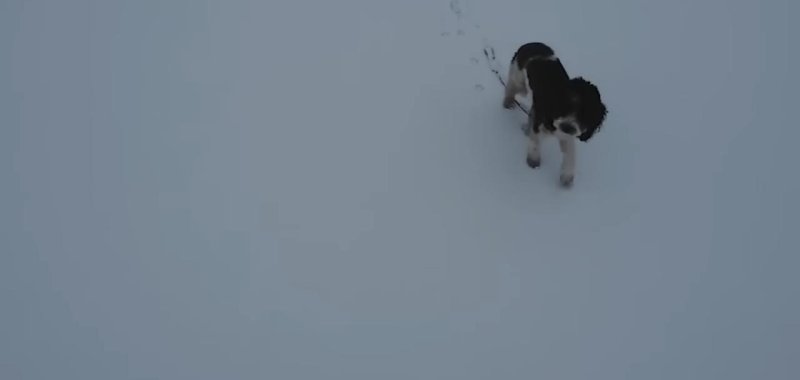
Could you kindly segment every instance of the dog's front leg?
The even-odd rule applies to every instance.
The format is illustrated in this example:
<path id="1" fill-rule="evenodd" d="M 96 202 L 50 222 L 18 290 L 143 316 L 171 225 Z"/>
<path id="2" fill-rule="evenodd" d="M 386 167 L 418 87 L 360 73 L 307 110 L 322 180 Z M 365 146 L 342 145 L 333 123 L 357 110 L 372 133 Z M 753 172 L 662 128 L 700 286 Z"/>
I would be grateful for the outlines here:
<path id="1" fill-rule="evenodd" d="M 534 169 L 540 166 L 541 162 L 541 155 L 540 150 L 541 138 L 540 134 L 541 130 L 541 127 L 537 128 L 531 127 L 528 137 L 529 137 L 529 141 L 526 161 L 529 167 Z"/>
<path id="2" fill-rule="evenodd" d="M 574 181 L 576 160 L 576 148 L 575 139 L 570 136 L 559 137 L 560 149 L 562 153 L 562 162 L 560 176 L 560 182 L 563 187 L 571 187 Z"/>

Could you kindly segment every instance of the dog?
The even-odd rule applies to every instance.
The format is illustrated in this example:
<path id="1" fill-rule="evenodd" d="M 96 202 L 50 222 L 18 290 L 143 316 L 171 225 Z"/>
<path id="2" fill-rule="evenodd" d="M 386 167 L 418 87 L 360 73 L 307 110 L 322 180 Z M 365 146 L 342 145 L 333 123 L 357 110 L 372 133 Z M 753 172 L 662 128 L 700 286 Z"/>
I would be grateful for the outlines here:
<path id="1" fill-rule="evenodd" d="M 554 135 L 558 140 L 563 157 L 560 174 L 560 184 L 565 187 L 571 187 L 574 181 L 576 160 L 576 139 L 586 143 L 599 131 L 606 118 L 608 111 L 601 98 L 598 88 L 592 83 L 582 77 L 570 78 L 560 59 L 551 47 L 541 42 L 532 42 L 521 45 L 511 59 L 503 103 L 503 108 L 512 109 L 517 95 L 526 96 L 531 91 L 533 103 L 530 110 L 527 125 L 529 141 L 526 163 L 533 169 L 539 167 L 541 162 L 540 147 L 542 138 Z"/>

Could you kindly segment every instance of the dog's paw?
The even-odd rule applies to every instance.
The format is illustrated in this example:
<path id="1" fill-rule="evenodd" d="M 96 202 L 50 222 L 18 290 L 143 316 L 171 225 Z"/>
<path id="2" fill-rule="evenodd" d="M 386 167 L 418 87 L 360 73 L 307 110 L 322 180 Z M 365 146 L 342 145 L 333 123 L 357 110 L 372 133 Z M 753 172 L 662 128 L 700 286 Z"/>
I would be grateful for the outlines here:
<path id="1" fill-rule="evenodd" d="M 530 168 L 535 169 L 539 167 L 541 163 L 539 158 L 533 158 L 529 156 L 526 158 L 526 162 L 527 164 Z"/>
<path id="2" fill-rule="evenodd" d="M 505 109 L 512 109 L 514 105 L 514 100 L 513 98 L 505 97 L 502 104 Z"/>
<path id="3" fill-rule="evenodd" d="M 574 180 L 574 175 L 570 174 L 561 174 L 560 177 L 560 182 L 561 186 L 565 188 L 569 188 L 573 186 Z"/>

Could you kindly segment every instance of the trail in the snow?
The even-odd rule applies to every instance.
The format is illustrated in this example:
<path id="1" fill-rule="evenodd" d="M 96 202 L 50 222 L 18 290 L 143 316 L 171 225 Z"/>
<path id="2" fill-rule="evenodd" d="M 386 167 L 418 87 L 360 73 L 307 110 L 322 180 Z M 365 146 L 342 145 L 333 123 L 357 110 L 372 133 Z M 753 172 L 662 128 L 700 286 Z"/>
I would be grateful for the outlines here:
<path id="1" fill-rule="evenodd" d="M 463 37 L 469 36 L 464 29 L 464 24 L 471 25 L 476 37 L 474 44 L 484 57 L 484 62 L 487 68 L 500 85 L 502 89 L 505 89 L 507 83 L 502 74 L 508 71 L 506 65 L 499 61 L 494 47 L 483 34 L 479 32 L 481 28 L 480 23 L 472 18 L 464 9 L 466 9 L 461 0 L 450 0 L 449 5 L 449 9 L 455 18 L 457 27 L 457 35 Z M 530 115 L 529 106 L 515 98 L 514 101 L 518 109 L 523 112 L 526 117 Z M 520 128 L 526 136 L 530 129 L 527 122 L 521 125 Z M 477 64 L 481 61 L 472 55 L 468 60 L 473 64 Z M 485 86 L 481 84 L 476 84 L 475 88 L 480 91 L 484 90 Z M 445 32 L 443 36 L 450 35 Z"/>

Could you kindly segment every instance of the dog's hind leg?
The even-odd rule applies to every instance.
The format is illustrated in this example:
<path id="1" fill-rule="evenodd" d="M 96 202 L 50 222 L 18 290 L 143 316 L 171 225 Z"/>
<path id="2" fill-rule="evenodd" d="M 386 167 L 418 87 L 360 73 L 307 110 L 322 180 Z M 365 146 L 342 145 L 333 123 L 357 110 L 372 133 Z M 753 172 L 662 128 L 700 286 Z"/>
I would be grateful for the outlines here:
<path id="1" fill-rule="evenodd" d="M 531 129 L 528 136 L 529 141 L 526 160 L 527 164 L 530 168 L 534 169 L 539 167 L 541 163 L 541 155 L 540 151 L 541 139 L 541 127 L 535 127 L 531 126 Z"/>
<path id="2" fill-rule="evenodd" d="M 520 70 L 516 60 L 512 60 L 509 67 L 508 76 L 503 103 L 503 108 L 510 109 L 514 106 L 515 98 L 518 94 L 527 95 L 528 89 L 526 81 L 527 77 L 525 70 Z"/>

